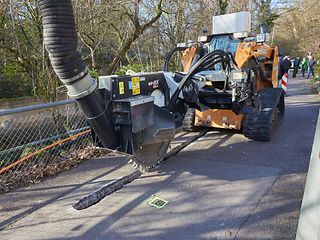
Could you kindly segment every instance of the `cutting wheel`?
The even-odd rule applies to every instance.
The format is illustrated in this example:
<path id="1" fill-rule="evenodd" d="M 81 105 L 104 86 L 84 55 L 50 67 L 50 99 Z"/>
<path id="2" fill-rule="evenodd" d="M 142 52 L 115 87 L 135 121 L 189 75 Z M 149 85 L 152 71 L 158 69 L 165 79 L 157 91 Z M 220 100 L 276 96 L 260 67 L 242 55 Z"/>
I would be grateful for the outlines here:
<path id="1" fill-rule="evenodd" d="M 169 148 L 170 142 L 164 142 L 160 143 L 156 143 L 152 144 L 144 145 L 137 150 L 135 152 L 132 158 L 131 159 L 135 168 L 136 168 L 143 172 L 146 172 L 156 164 L 162 160 L 167 152 L 168 148 Z"/>

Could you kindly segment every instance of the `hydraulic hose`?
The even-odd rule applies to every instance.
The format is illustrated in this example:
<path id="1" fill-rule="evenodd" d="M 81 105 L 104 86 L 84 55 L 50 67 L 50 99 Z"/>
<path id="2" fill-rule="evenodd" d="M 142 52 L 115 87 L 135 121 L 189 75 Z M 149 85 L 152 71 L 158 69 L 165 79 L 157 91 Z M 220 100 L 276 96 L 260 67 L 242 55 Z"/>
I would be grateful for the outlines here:
<path id="1" fill-rule="evenodd" d="M 163 70 L 164 72 L 168 72 L 169 70 L 169 64 L 172 57 L 175 52 L 183 51 L 187 49 L 188 49 L 187 45 L 186 47 L 177 47 L 172 49 L 166 56 L 164 63 Z"/>
<path id="2" fill-rule="evenodd" d="M 231 69 L 230 62 L 230 58 L 227 53 L 221 50 L 216 50 L 214 51 L 209 53 L 202 57 L 189 71 L 180 82 L 178 87 L 172 96 L 167 107 L 168 110 L 171 111 L 173 110 L 176 103 L 183 88 L 187 83 L 190 78 L 197 73 L 202 70 L 204 70 L 215 65 L 219 63 L 224 64 L 225 64 L 225 68 Z M 224 90 L 225 91 L 227 83 L 225 83 Z"/>
<path id="3" fill-rule="evenodd" d="M 83 113 L 104 147 L 115 149 L 118 145 L 118 141 L 112 123 L 107 114 L 107 109 L 108 103 L 101 96 L 97 88 L 97 84 L 96 80 L 90 77 L 86 63 L 84 62 L 80 53 L 77 49 L 78 41 L 72 5 L 71 0 L 39 0 L 39 7 L 42 18 L 44 44 L 49 55 L 50 60 L 55 72 L 68 89 L 68 94 L 71 98 L 76 99 Z"/>

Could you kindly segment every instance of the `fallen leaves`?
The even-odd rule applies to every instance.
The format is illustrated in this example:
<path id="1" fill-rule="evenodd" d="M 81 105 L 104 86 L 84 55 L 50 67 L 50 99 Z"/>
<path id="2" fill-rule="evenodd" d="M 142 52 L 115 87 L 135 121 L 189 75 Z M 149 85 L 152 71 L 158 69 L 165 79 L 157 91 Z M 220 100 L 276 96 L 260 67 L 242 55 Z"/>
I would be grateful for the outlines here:
<path id="1" fill-rule="evenodd" d="M 76 166 L 80 163 L 87 160 L 97 157 L 106 155 L 111 152 L 105 149 L 91 146 L 78 150 L 74 150 L 59 156 L 52 158 L 52 156 L 48 156 L 49 160 L 44 155 L 40 162 L 35 163 L 31 162 L 22 164 L 14 169 L 6 173 L 0 177 L 0 193 L 8 192 L 10 190 L 18 187 L 31 185 L 39 182 L 45 178 L 51 176 L 55 175 L 62 172 L 67 171 Z"/>

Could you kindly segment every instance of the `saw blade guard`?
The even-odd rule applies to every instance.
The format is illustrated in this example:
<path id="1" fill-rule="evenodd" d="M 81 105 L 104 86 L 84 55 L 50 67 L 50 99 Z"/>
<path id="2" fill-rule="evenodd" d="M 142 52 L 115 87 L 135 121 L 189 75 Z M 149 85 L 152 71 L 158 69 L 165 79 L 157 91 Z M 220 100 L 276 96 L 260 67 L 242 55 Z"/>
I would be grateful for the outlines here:
<path id="1" fill-rule="evenodd" d="M 116 124 L 119 126 L 121 135 L 121 144 L 122 148 L 118 150 L 131 154 L 132 156 L 131 160 L 134 162 L 134 166 L 141 170 L 146 171 L 160 161 L 166 153 L 170 143 L 174 139 L 175 133 L 175 123 L 173 115 L 169 112 L 153 104 L 153 97 L 147 96 L 140 96 L 131 98 L 114 101 L 113 110 Z"/>

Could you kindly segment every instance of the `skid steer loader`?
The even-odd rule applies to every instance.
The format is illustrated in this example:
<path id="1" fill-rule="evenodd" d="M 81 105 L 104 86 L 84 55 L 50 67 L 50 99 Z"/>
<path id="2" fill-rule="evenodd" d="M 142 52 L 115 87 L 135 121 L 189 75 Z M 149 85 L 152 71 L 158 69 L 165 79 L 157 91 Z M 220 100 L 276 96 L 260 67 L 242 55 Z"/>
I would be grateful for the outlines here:
<path id="1" fill-rule="evenodd" d="M 201 127 L 207 127 L 242 130 L 245 136 L 252 139 L 266 141 L 270 140 L 284 113 L 284 99 L 282 91 L 278 86 L 278 48 L 269 46 L 266 43 L 269 37 L 267 26 L 261 26 L 261 33 L 255 36 L 250 33 L 251 27 L 250 18 L 250 14 L 246 12 L 236 13 L 213 17 L 213 34 L 209 36 L 201 36 L 197 42 L 188 41 L 190 42 L 180 44 L 168 54 L 164 64 L 164 71 L 169 71 L 170 61 L 175 52 L 182 52 L 181 62 L 183 67 L 183 72 L 188 72 L 193 65 L 206 54 L 212 52 L 220 50 L 220 54 L 228 54 L 234 65 L 231 71 L 221 64 L 217 64 L 212 67 L 208 67 L 197 74 L 206 78 L 207 83 L 199 92 L 199 100 L 200 105 L 195 108 L 189 108 L 186 113 L 183 124 L 184 130 L 191 131 L 197 130 Z"/>
<path id="2" fill-rule="evenodd" d="M 266 71 L 273 51 L 268 55 L 269 48 L 263 59 L 255 55 L 255 45 L 246 41 L 239 45 L 239 49 L 248 54 L 246 58 L 242 54 L 235 57 L 228 51 L 210 49 L 202 54 L 194 63 L 187 72 L 175 72 L 165 71 L 150 73 L 140 73 L 127 76 L 108 76 L 102 77 L 97 81 L 90 77 L 88 69 L 77 48 L 77 36 L 71 0 L 39 0 L 39 7 L 42 18 L 44 44 L 48 52 L 53 68 L 68 90 L 69 97 L 75 99 L 100 142 L 103 147 L 124 152 L 130 154 L 135 166 L 142 171 L 146 171 L 157 163 L 161 161 L 175 135 L 182 127 L 188 109 L 196 109 L 202 114 L 193 120 L 206 126 L 212 122 L 211 113 L 217 109 L 223 114 L 221 124 L 227 126 L 236 125 L 241 126 L 243 121 L 245 135 L 254 139 L 263 140 L 269 140 L 283 113 L 283 96 L 281 91 L 273 86 Z M 260 52 L 266 51 L 263 44 Z M 225 119 L 224 113 L 231 115 Z M 240 55 L 242 63 L 238 60 Z"/>

